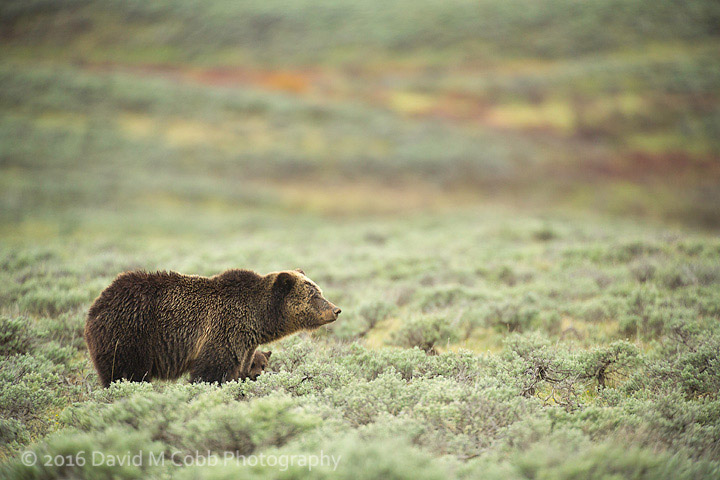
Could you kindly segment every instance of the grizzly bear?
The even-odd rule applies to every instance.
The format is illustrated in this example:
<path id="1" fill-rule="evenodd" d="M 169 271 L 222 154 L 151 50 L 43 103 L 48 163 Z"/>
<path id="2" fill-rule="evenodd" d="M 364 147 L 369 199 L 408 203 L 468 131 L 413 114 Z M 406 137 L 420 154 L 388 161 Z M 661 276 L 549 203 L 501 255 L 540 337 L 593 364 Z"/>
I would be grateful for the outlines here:
<path id="1" fill-rule="evenodd" d="M 268 364 L 269 359 L 272 353 L 271 351 L 264 351 L 257 350 L 254 354 L 248 378 L 254 381 L 263 373 L 266 368 Z"/>
<path id="2" fill-rule="evenodd" d="M 190 372 L 190 381 L 217 382 L 247 378 L 251 375 L 252 361 L 257 347 L 302 330 L 311 330 L 335 321 L 342 310 L 323 297 L 321 289 L 300 270 L 275 272 L 263 275 L 247 270 L 233 269 L 212 277 L 192 276 L 171 272 L 156 272 L 134 271 L 121 274 L 103 291 L 90 308 L 85 327 L 85 337 L 91 357 L 102 385 L 106 387 L 115 380 L 146 381 L 153 379 L 176 379 L 186 372 Z"/>

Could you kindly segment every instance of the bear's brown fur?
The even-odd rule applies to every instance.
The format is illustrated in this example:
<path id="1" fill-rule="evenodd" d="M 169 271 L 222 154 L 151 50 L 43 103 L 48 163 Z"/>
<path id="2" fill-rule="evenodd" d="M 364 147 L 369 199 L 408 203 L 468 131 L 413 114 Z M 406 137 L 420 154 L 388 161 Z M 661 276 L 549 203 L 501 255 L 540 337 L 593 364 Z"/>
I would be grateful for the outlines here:
<path id="1" fill-rule="evenodd" d="M 272 353 L 271 351 L 264 351 L 256 350 L 254 354 L 248 378 L 254 381 L 263 373 L 266 368 L 268 364 L 269 359 Z"/>
<path id="2" fill-rule="evenodd" d="M 268 343 L 304 329 L 311 330 L 336 320 L 341 310 L 325 299 L 319 287 L 300 270 L 275 272 L 263 276 L 251 271 L 234 269 L 212 277 L 190 276 L 172 272 L 149 273 L 142 271 L 127 272 L 120 275 L 103 291 L 90 308 L 85 328 L 85 337 L 90 354 L 102 384 L 107 387 L 114 380 L 146 381 L 154 378 L 175 379 L 189 370 L 191 381 L 222 382 L 236 378 L 245 379 L 250 375 L 253 356 L 258 345 Z"/>

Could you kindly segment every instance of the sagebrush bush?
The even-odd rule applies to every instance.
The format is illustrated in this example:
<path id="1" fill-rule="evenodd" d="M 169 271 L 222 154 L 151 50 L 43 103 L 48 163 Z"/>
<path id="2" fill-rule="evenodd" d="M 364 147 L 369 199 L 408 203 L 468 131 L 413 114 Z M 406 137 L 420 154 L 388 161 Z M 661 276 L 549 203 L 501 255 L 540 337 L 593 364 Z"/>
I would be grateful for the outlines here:
<path id="1" fill-rule="evenodd" d="M 686 458 L 676 457 L 666 454 L 657 454 L 653 450 L 613 443 L 590 444 L 587 440 L 583 441 L 560 439 L 552 439 L 535 445 L 527 451 L 517 454 L 512 461 L 518 474 L 525 478 L 588 479 L 623 478 L 646 479 L 668 479 L 685 478 L 689 479 L 712 475 L 715 467 L 704 464 L 696 465 Z"/>
<path id="2" fill-rule="evenodd" d="M 626 379 L 630 373 L 632 367 L 638 362 L 639 352 L 636 346 L 628 342 L 622 341 L 618 341 L 613 343 L 606 347 L 595 348 L 587 352 L 583 352 L 577 360 L 579 369 L 579 378 L 586 380 L 591 380 L 597 382 L 598 387 L 604 388 L 609 381 Z"/>
<path id="3" fill-rule="evenodd" d="M 172 386 L 161 392 L 145 389 L 130 388 L 128 392 L 110 404 L 90 402 L 68 408 L 60 415 L 59 422 L 90 433 L 103 432 L 110 426 L 120 426 L 149 434 L 151 439 L 160 441 L 176 450 L 189 453 L 208 450 L 215 452 L 236 451 L 245 456 L 267 446 L 282 446 L 290 439 L 315 426 L 318 420 L 307 414 L 288 397 L 273 395 L 247 402 L 237 402 L 235 390 L 237 383 L 226 388 L 218 389 L 209 385 L 193 386 Z"/>
<path id="4" fill-rule="evenodd" d="M 70 347 L 80 351 L 86 348 L 84 337 L 84 333 L 85 317 L 84 312 L 71 312 L 52 317 L 41 318 L 38 322 L 38 334 L 45 338 L 55 341 L 64 346 Z"/>
<path id="5" fill-rule="evenodd" d="M 0 444 L 8 446 L 11 448 L 20 448 L 23 444 L 27 444 L 30 440 L 31 437 L 26 425 L 21 421 L 17 419 L 3 416 L 0 416 Z"/>
<path id="6" fill-rule="evenodd" d="M 455 322 L 449 321 L 446 316 L 434 314 L 436 315 L 424 315 L 409 319 L 403 325 L 399 331 L 393 333 L 391 340 L 393 344 L 407 348 L 418 347 L 427 353 L 437 353 L 436 347 L 457 341 L 459 337 L 459 334 Z"/>
<path id="7" fill-rule="evenodd" d="M 191 467 L 179 472 L 178 478 L 186 480 L 228 480 L 240 477 L 264 479 L 276 478 L 295 479 L 311 477 L 322 479 L 368 479 L 385 478 L 415 480 L 430 480 L 447 478 L 448 474 L 459 470 L 459 465 L 454 462 L 427 456 L 423 451 L 404 438 L 367 438 L 359 434 L 341 435 L 336 434 L 332 437 L 323 439 L 314 450 L 302 449 L 310 455 L 319 455 L 321 451 L 329 456 L 325 465 L 311 468 L 298 464 L 298 458 L 290 459 L 292 454 L 282 449 L 270 452 L 277 457 L 279 465 L 265 466 L 222 465 L 214 467 Z M 330 452 L 337 461 L 337 465 L 329 458 Z"/>
<path id="8" fill-rule="evenodd" d="M 0 466 L 0 471 L 6 478 L 31 479 L 43 480 L 57 478 L 91 479 L 102 478 L 130 479 L 151 478 L 163 470 L 160 465 L 155 465 L 150 456 L 157 458 L 165 451 L 165 445 L 152 439 L 148 432 L 140 431 L 127 428 L 110 426 L 103 432 L 88 433 L 70 430 L 50 435 L 45 442 L 32 448 L 36 460 L 35 464 L 28 466 L 19 459 L 14 459 L 6 465 Z M 113 461 L 106 460 L 111 457 L 118 459 Z M 138 462 L 132 458 L 139 455 Z"/>
<path id="9" fill-rule="evenodd" d="M 34 338 L 27 318 L 11 318 L 0 315 L 0 355 L 5 355 L 24 354 L 30 352 L 32 348 Z"/>
<path id="10" fill-rule="evenodd" d="M 342 323 L 336 326 L 333 331 L 337 337 L 347 339 L 360 338 L 364 336 L 378 324 L 396 312 L 397 308 L 394 304 L 381 300 L 367 301 L 359 305 L 357 309 L 350 313 L 350 317 L 344 317 Z"/>
<path id="11" fill-rule="evenodd" d="M 531 297 L 525 299 L 504 301 L 495 303 L 487 307 L 486 320 L 487 324 L 506 332 L 521 332 L 529 330 L 540 315 L 540 310 L 534 305 L 534 301 Z"/>
<path id="12" fill-rule="evenodd" d="M 0 365 L 0 414 L 8 417 L 25 420 L 41 415 L 49 407 L 59 407 L 65 405 L 66 400 L 62 376 L 62 368 L 44 358 L 25 354 L 6 357 Z M 79 390 L 79 386 L 72 386 L 69 390 Z"/>
<path id="13" fill-rule="evenodd" d="M 653 391 L 672 392 L 678 390 L 684 393 L 687 397 L 694 398 L 709 396 L 714 399 L 720 389 L 720 363 L 717 353 L 720 346 L 720 334 L 715 330 L 709 330 L 687 325 L 681 322 L 677 322 L 669 327 L 668 337 L 654 353 L 648 356 L 647 367 L 640 372 L 632 373 L 632 382 L 627 385 L 631 391 L 641 391 L 648 389 Z"/>
<path id="14" fill-rule="evenodd" d="M 172 443 L 179 448 L 183 448 L 189 452 L 205 449 L 221 454 L 226 451 L 238 452 L 244 456 L 271 446 L 281 447 L 291 439 L 316 426 L 320 420 L 306 413 L 288 398 L 272 396 L 245 403 L 223 403 L 209 407 L 205 405 L 193 406 L 197 413 L 195 418 L 190 417 L 169 427 L 177 439 Z"/>

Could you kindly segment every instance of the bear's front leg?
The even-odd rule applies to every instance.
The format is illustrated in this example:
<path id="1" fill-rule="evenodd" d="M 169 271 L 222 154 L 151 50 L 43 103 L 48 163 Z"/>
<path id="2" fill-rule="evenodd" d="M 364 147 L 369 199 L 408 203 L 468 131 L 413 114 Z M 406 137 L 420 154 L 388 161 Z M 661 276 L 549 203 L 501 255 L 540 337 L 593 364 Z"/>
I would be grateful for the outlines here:
<path id="1" fill-rule="evenodd" d="M 220 384 L 233 379 L 240 366 L 234 355 L 230 352 L 224 351 L 218 349 L 214 351 L 207 350 L 202 352 L 195 361 L 191 370 L 190 381 L 194 383 L 199 382 L 206 382 L 211 383 L 216 382 Z"/>

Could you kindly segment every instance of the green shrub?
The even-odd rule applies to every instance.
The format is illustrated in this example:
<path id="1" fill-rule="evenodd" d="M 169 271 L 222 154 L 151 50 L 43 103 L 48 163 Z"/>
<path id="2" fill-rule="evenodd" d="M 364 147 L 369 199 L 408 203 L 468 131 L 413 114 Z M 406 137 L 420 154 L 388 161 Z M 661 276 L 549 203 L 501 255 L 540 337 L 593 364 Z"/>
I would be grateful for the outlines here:
<path id="1" fill-rule="evenodd" d="M 454 285 L 450 286 L 443 286 L 424 289 L 419 295 L 420 299 L 420 305 L 423 312 L 431 312 L 452 307 L 456 308 L 461 305 L 465 304 L 472 300 L 477 298 L 477 294 L 467 287 Z"/>
<path id="2" fill-rule="evenodd" d="M 521 332 L 529 330 L 534 325 L 540 314 L 540 310 L 535 305 L 534 297 L 528 297 L 518 300 L 509 300 L 490 304 L 487 308 L 486 320 L 487 324 L 493 326 L 500 331 L 505 332 Z"/>
<path id="3" fill-rule="evenodd" d="M 714 285 L 720 282 L 720 264 L 716 261 L 704 261 L 700 262 L 692 262 L 670 265 L 662 269 L 659 275 L 662 283 L 668 288 L 675 289 L 685 287 L 692 285 Z"/>
<path id="4" fill-rule="evenodd" d="M 61 387 L 62 383 L 61 369 L 47 359 L 30 355 L 17 355 L 6 357 L 0 365 L 0 414 L 7 417 L 25 420 L 41 415 L 46 408 L 53 406 L 58 407 L 64 405 L 66 401 L 65 393 Z"/>
<path id="5" fill-rule="evenodd" d="M 586 441 L 555 441 L 551 440 L 537 444 L 527 451 L 517 454 L 513 462 L 523 478 L 549 478 L 567 480 L 621 478 L 648 479 L 646 480 L 709 477 L 715 469 L 710 465 L 694 465 L 688 459 L 634 446 L 623 445 L 616 442 L 591 445 Z"/>
<path id="6" fill-rule="evenodd" d="M 533 279 L 533 273 L 528 271 L 519 269 L 509 265 L 502 265 L 494 271 L 490 276 L 497 281 L 511 287 L 519 283 L 526 283 Z"/>
<path id="7" fill-rule="evenodd" d="M 622 407 L 623 417 L 627 424 L 627 436 L 639 444 L 647 445 L 657 449 L 664 449 L 674 452 L 682 452 L 695 459 L 707 459 L 716 460 L 720 454 L 720 428 L 717 423 L 720 419 L 720 400 L 708 396 L 697 400 L 688 400 L 681 391 L 670 390 L 660 395 L 629 400 Z"/>
<path id="8" fill-rule="evenodd" d="M 646 259 L 642 259 L 632 263 L 630 266 L 630 270 L 632 274 L 637 281 L 641 283 L 645 283 L 650 281 L 654 279 L 657 271 L 657 267 L 655 263 L 651 262 Z"/>
<path id="9" fill-rule="evenodd" d="M 46 286 L 28 292 L 19 299 L 18 303 L 23 310 L 33 313 L 53 316 L 64 313 L 85 303 L 91 299 L 84 288 L 77 288 L 66 289 L 55 285 L 51 287 Z"/>
<path id="10" fill-rule="evenodd" d="M 349 339 L 363 337 L 379 323 L 387 318 L 395 312 L 397 308 L 394 304 L 381 300 L 375 300 L 361 304 L 356 310 L 356 312 L 351 312 L 352 318 L 345 317 L 345 312 L 343 315 L 343 321 L 332 330 L 338 338 Z"/>
<path id="11" fill-rule="evenodd" d="M 33 335 L 28 320 L 24 318 L 11 318 L 0 315 L 0 355 L 9 355 L 29 353 L 33 347 Z"/>
<path id="12" fill-rule="evenodd" d="M 681 322 L 670 325 L 668 337 L 657 351 L 650 356 L 646 369 L 635 373 L 627 387 L 632 391 L 647 390 L 670 392 L 680 389 L 688 398 L 711 396 L 715 397 L 720 388 L 720 364 L 717 353 L 720 346 L 720 334 L 693 326 L 688 327 Z"/>
<path id="13" fill-rule="evenodd" d="M 199 414 L 195 418 L 189 417 L 183 421 L 171 425 L 170 429 L 177 439 L 173 444 L 190 452 L 198 450 L 207 449 L 221 454 L 226 451 L 231 451 L 246 455 L 271 446 L 281 447 L 291 439 L 318 425 L 318 419 L 305 413 L 289 399 L 278 396 L 272 396 L 255 400 L 249 403 L 222 403 L 209 408 L 192 406 Z"/>
<path id="14" fill-rule="evenodd" d="M 418 347 L 427 353 L 437 353 L 436 346 L 457 341 L 459 336 L 456 326 L 444 316 L 438 315 L 432 315 L 430 316 L 420 316 L 412 318 L 405 322 L 399 331 L 394 332 L 391 338 L 391 342 L 396 345 L 406 348 Z"/>
<path id="15" fill-rule="evenodd" d="M 19 448 L 30 441 L 30 433 L 24 423 L 15 418 L 0 417 L 0 444 L 8 446 L 15 449 Z"/>
<path id="16" fill-rule="evenodd" d="M 433 458 L 403 438 L 382 439 L 368 438 L 354 433 L 347 435 L 335 435 L 320 442 L 315 450 L 303 449 L 299 452 L 295 451 L 279 450 L 271 452 L 277 461 L 278 465 L 252 466 L 231 464 L 208 467 L 192 467 L 183 469 L 176 478 L 186 480 L 229 480 L 241 477 L 265 479 L 275 478 L 292 479 L 299 479 L 311 477 L 322 479 L 375 479 L 380 478 L 418 480 L 445 479 L 459 468 L 454 462 Z M 320 452 L 328 457 L 323 465 L 318 464 L 310 467 L 299 464 L 299 459 L 289 457 L 299 454 L 320 456 Z"/>
<path id="17" fill-rule="evenodd" d="M 526 335 L 512 335 L 505 340 L 502 356 L 503 364 L 498 364 L 496 368 L 501 368 L 509 373 L 520 395 L 527 396 L 533 396 L 548 382 L 559 382 L 568 377 L 571 372 L 566 368 L 564 358 L 552 351 L 549 341 L 538 334 L 534 333 Z M 568 392 L 574 396 L 574 391 Z"/>
<path id="18" fill-rule="evenodd" d="M 557 231 L 550 225 L 546 224 L 533 232 L 533 239 L 543 242 L 547 242 L 555 239 L 559 236 Z"/>
<path id="19" fill-rule="evenodd" d="M 234 381 L 221 389 L 208 385 L 172 385 L 160 392 L 149 391 L 145 388 L 137 389 L 109 404 L 88 402 L 67 408 L 60 416 L 60 423 L 92 433 L 101 432 L 112 426 L 134 429 L 147 434 L 154 440 L 159 440 L 177 450 L 188 453 L 210 450 L 214 452 L 237 451 L 244 455 L 269 446 L 280 446 L 316 425 L 317 420 L 300 409 L 288 396 L 272 395 L 247 402 L 235 401 L 238 385 Z"/>
<path id="20" fill-rule="evenodd" d="M 84 315 L 76 313 L 65 313 L 53 318 L 48 317 L 38 320 L 38 329 L 42 330 L 43 337 L 57 342 L 61 345 L 73 348 L 77 350 L 84 350 L 86 347 L 84 337 L 84 330 L 85 320 Z"/>
<path id="21" fill-rule="evenodd" d="M 131 479 L 154 477 L 161 469 L 151 457 L 160 458 L 166 448 L 159 442 L 153 441 L 147 432 L 133 430 L 126 428 L 110 427 L 106 430 L 95 434 L 73 431 L 59 432 L 50 436 L 42 443 L 32 448 L 33 458 L 37 461 L 32 465 L 25 465 L 21 459 L 13 459 L 8 464 L 0 466 L 0 472 L 6 478 L 47 480 L 57 478 L 92 479 L 102 478 Z"/>
<path id="22" fill-rule="evenodd" d="M 599 388 L 604 388 L 609 380 L 615 377 L 627 378 L 631 368 L 637 363 L 639 354 L 637 347 L 630 343 L 623 341 L 613 343 L 606 347 L 596 348 L 582 354 L 578 360 L 581 379 L 596 381 Z"/>

